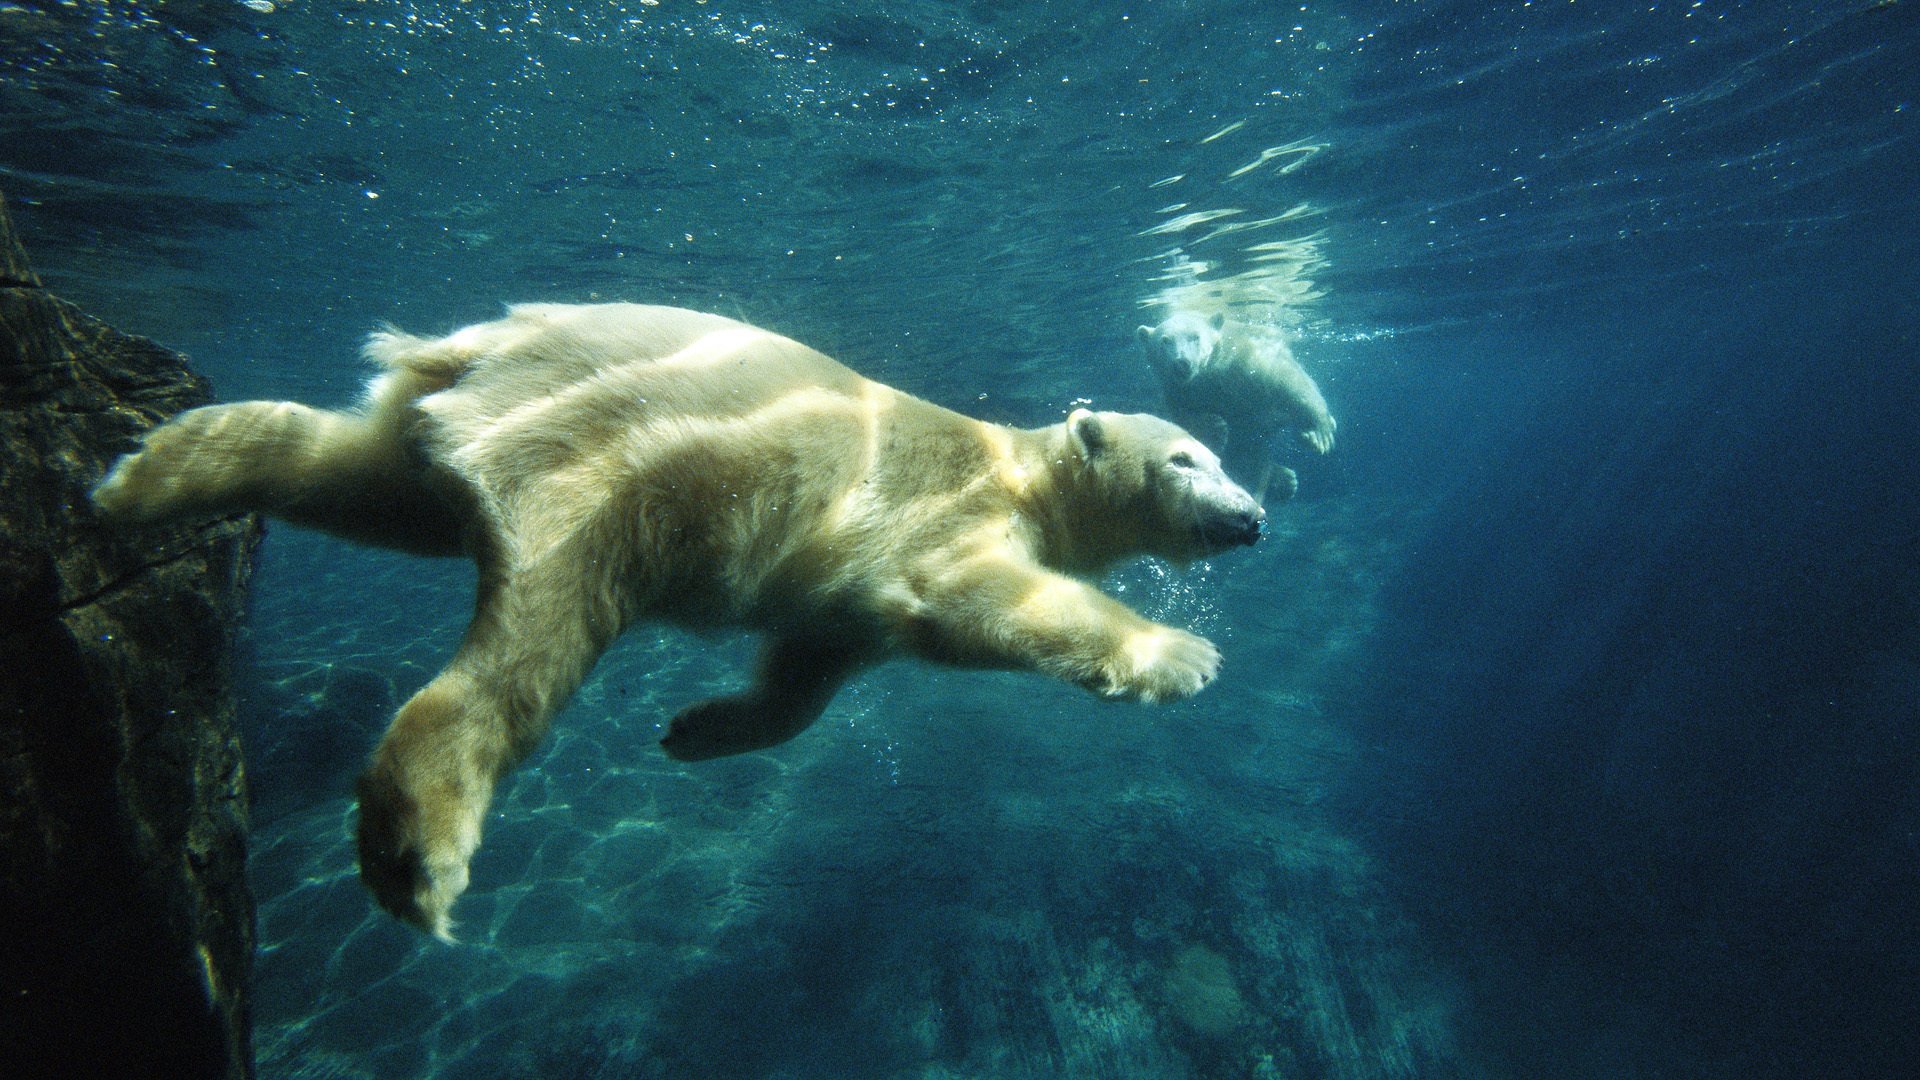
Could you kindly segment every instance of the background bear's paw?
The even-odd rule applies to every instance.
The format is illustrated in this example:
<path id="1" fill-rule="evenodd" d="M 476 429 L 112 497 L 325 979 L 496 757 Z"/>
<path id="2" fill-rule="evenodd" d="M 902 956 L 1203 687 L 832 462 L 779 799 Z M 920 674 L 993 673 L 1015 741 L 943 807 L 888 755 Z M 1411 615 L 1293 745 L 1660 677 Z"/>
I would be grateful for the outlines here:
<path id="1" fill-rule="evenodd" d="M 1301 431 L 1302 438 L 1319 453 L 1326 454 L 1333 450 L 1336 425 L 1334 418 L 1329 415 L 1323 417 L 1312 427 Z"/>
<path id="2" fill-rule="evenodd" d="M 1131 634 L 1123 645 L 1117 666 L 1122 674 L 1103 690 L 1110 696 L 1137 698 L 1146 702 L 1164 702 L 1191 696 L 1206 686 L 1217 674 L 1221 661 L 1217 648 L 1208 640 L 1188 632 L 1167 627 L 1156 626 Z"/>
<path id="3" fill-rule="evenodd" d="M 1287 466 L 1275 466 L 1266 491 L 1260 495 L 1261 500 L 1270 504 L 1289 501 L 1297 495 L 1300 483 L 1297 472 Z"/>

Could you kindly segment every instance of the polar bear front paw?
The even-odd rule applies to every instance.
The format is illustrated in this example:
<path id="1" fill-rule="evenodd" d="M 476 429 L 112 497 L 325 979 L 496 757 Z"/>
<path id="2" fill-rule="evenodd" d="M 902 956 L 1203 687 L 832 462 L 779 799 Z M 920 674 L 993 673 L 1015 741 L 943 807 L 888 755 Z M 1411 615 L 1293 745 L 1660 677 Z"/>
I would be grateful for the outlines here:
<path id="1" fill-rule="evenodd" d="M 1158 626 L 1129 634 L 1112 663 L 1112 675 L 1100 691 L 1110 697 L 1132 698 L 1151 703 L 1171 701 L 1191 696 L 1205 687 L 1217 674 L 1221 661 L 1217 648 L 1207 639 L 1182 630 Z"/>

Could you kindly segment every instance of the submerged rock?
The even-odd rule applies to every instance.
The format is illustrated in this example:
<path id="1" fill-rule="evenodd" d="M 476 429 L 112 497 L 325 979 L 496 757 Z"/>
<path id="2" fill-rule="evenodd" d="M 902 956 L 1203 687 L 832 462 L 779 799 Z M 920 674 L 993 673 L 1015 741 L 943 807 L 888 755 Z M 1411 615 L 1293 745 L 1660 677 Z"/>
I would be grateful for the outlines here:
<path id="1" fill-rule="evenodd" d="M 246 793 L 229 673 L 232 638 L 260 531 L 250 516 L 187 528 L 114 530 L 97 521 L 86 493 L 112 459 L 161 418 L 210 399 L 206 382 L 188 371 L 180 357 L 146 340 L 119 333 L 44 291 L 29 268 L 0 203 L 0 935 L 0 1067 L 8 1076 L 241 1077 L 252 1075 L 248 993 L 255 913 L 245 877 Z"/>

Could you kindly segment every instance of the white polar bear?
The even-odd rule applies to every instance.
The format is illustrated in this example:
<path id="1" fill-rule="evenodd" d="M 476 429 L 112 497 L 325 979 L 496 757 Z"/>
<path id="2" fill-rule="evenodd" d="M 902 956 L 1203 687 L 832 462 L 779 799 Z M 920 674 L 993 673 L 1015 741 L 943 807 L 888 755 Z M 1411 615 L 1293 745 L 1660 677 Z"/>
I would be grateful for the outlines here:
<path id="1" fill-rule="evenodd" d="M 1223 314 L 1204 315 L 1190 311 L 1175 311 L 1156 326 L 1139 326 L 1136 334 L 1161 382 L 1169 416 L 1221 455 L 1228 473 L 1245 484 L 1257 499 L 1263 499 L 1275 471 L 1272 440 L 1276 430 L 1290 429 L 1321 455 L 1332 451 L 1336 423 L 1317 384 L 1294 358 L 1284 336 L 1276 329 L 1228 321 Z M 1280 497 L 1289 497 L 1298 483 L 1290 469 L 1280 468 Z"/>
<path id="2" fill-rule="evenodd" d="M 662 745 L 674 758 L 697 760 L 771 747 L 804 731 L 857 673 L 898 655 L 962 667 L 1035 670 L 1110 697 L 1163 702 L 1195 694 L 1215 677 L 1221 657 L 1205 638 L 1147 620 L 1082 580 L 1137 554 L 1190 562 L 1258 541 L 1265 513 L 1198 440 L 1157 417 L 1076 410 L 1058 424 L 1022 431 L 971 419 L 865 378 L 794 340 L 719 316 L 656 306 L 516 305 L 506 317 L 435 339 L 377 333 L 366 351 L 383 366 L 360 410 L 338 412 L 264 400 L 190 410 L 151 432 L 95 489 L 94 502 L 112 519 L 133 524 L 191 520 L 255 509 L 352 539 L 416 553 L 472 556 L 480 570 L 476 613 L 450 665 L 400 709 L 359 783 L 361 874 L 381 905 L 408 922 L 446 937 L 496 782 L 530 751 L 612 639 L 638 620 L 755 630 L 766 638 L 754 678 L 741 692 L 688 705 L 673 718 Z"/>

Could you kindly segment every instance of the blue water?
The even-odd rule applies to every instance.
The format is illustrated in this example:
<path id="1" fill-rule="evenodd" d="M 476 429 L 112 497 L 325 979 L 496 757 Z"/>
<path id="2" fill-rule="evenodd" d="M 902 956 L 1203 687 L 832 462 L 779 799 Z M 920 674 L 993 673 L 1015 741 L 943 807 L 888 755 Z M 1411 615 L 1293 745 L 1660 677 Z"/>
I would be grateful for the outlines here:
<path id="1" fill-rule="evenodd" d="M 804 737 L 772 751 L 687 767 L 654 747 L 667 715 L 742 678 L 752 643 L 637 630 L 621 641 L 498 799 L 451 948 L 375 915 L 353 873 L 351 778 L 392 710 L 450 655 L 469 604 L 472 571 L 275 527 L 264 550 L 242 662 L 258 895 L 257 1048 L 263 1077 L 1778 1077 L 1910 1075 L 1920 1042 L 1920 209 L 1920 19 L 1912 2 L 940 3 L 48 3 L 0 1 L 0 184 L 47 283 L 110 322 L 186 351 L 223 396 L 350 402 L 362 378 L 356 343 L 382 320 L 427 333 L 493 316 L 502 301 L 626 299 L 699 306 L 790 333 L 891 384 L 992 421 L 1039 425 L 1076 404 L 1151 409 L 1157 391 L 1130 338 L 1161 290 L 1260 273 L 1341 424 L 1331 456 L 1296 455 L 1301 497 L 1274 510 L 1272 542 L 1181 573 L 1141 563 L 1105 584 L 1148 614 L 1213 636 L 1227 657 L 1221 680 L 1187 704 L 1112 706 L 1035 677 L 888 666 L 858 681 Z"/>

